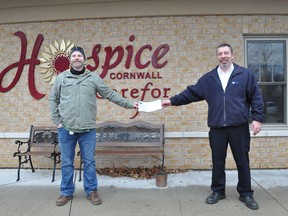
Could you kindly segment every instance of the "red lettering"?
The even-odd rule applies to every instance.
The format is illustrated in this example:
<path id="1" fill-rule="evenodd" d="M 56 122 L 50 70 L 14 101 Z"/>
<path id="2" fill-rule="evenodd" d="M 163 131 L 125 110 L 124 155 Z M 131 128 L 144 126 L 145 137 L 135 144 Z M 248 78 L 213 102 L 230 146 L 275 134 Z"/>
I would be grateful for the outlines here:
<path id="1" fill-rule="evenodd" d="M 121 90 L 122 94 L 123 95 L 121 96 L 126 98 L 125 93 L 126 92 L 129 90 L 126 88 Z"/>
<path id="2" fill-rule="evenodd" d="M 125 72 L 124 74 L 123 72 L 123 77 L 121 78 L 125 79 L 129 79 L 129 73 Z"/>
<path id="3" fill-rule="evenodd" d="M 158 61 L 162 59 L 166 54 L 169 50 L 169 48 L 170 48 L 168 44 L 163 44 L 159 46 L 154 52 L 152 56 L 152 63 L 153 67 L 158 68 L 163 68 L 168 62 L 167 60 L 165 61 L 161 64 L 158 63 Z M 162 51 L 162 52 L 159 51 L 163 50 Z"/>
<path id="4" fill-rule="evenodd" d="M 31 58 L 26 58 L 27 46 L 27 40 L 26 36 L 23 32 L 19 31 L 14 33 L 15 36 L 19 37 L 21 44 L 21 51 L 19 61 L 7 66 L 0 74 L 0 92 L 4 93 L 12 89 L 18 82 L 22 74 L 24 67 L 28 64 L 28 82 L 30 94 L 36 99 L 40 99 L 46 95 L 38 92 L 35 82 L 35 67 L 41 63 L 37 58 L 41 45 L 44 39 L 43 35 L 39 34 L 36 39 L 34 45 L 31 55 Z M 134 63 L 138 69 L 143 69 L 148 67 L 151 63 L 154 68 L 163 68 L 169 62 L 163 59 L 168 52 L 170 48 L 168 44 L 163 44 L 157 47 L 153 53 L 153 47 L 149 43 L 139 48 L 138 52 L 135 52 Z M 133 45 L 127 45 L 125 49 L 121 46 L 117 46 L 114 48 L 108 46 L 104 48 L 105 53 L 105 57 L 100 76 L 102 79 L 106 77 L 110 69 L 117 67 L 123 59 L 126 50 L 125 68 L 129 69 L 133 61 L 134 49 Z M 123 73 L 110 73 L 110 79 L 161 79 L 160 72 L 125 72 Z M 153 98 L 159 98 L 162 92 L 161 89 L 155 88 L 150 89 L 153 85 L 152 81 L 145 84 L 144 88 L 139 89 L 133 88 L 130 92 L 130 96 L 133 98 L 138 98 L 138 96 L 142 102 L 149 91 Z M 86 59 L 93 59 L 94 64 L 86 66 L 89 71 L 96 71 L 100 64 L 100 59 L 99 55 L 102 47 L 100 43 L 93 47 L 91 56 Z M 12 80 L 7 86 L 3 86 L 4 77 L 10 73 L 14 69 L 16 69 L 15 77 Z M 143 61 L 144 52 L 148 52 L 151 56 L 150 60 Z M 163 88 L 163 97 L 168 97 L 167 93 L 171 88 Z M 122 97 L 126 97 L 127 88 L 121 89 Z M 131 35 L 128 40 L 132 43 L 135 39 L 135 36 Z M 98 93 L 96 98 L 102 98 Z M 132 117 L 133 118 L 136 116 L 138 112 Z M 144 54 L 147 56 L 147 53 Z"/>
<path id="5" fill-rule="evenodd" d="M 110 73 L 110 79 L 114 80 L 115 78 L 115 73 Z"/>
<path id="6" fill-rule="evenodd" d="M 148 66 L 150 63 L 150 61 L 148 61 L 144 64 L 141 63 L 141 58 L 142 52 L 146 49 L 150 50 L 150 51 L 152 50 L 152 46 L 150 45 L 146 45 L 142 47 L 138 50 L 138 51 L 135 56 L 135 66 L 139 69 L 143 69 L 147 67 L 148 67 Z"/>
<path id="7" fill-rule="evenodd" d="M 133 53 L 133 47 L 132 45 L 128 45 L 126 48 L 127 52 L 127 58 L 125 64 L 125 68 L 128 69 L 129 69 L 131 64 Z M 136 36 L 132 35 L 129 37 L 129 41 L 132 42 L 134 41 L 135 37 Z"/>
<path id="8" fill-rule="evenodd" d="M 95 64 L 95 66 L 87 65 L 86 68 L 91 71 L 95 71 L 98 68 L 100 60 L 99 59 L 98 53 L 99 53 L 101 49 L 101 45 L 99 44 L 97 44 L 97 45 L 93 47 L 92 52 L 92 56 L 87 58 L 87 59 L 91 59 L 92 58 Z M 102 78 L 104 77 L 101 77 L 101 74 L 100 77 Z"/>
<path id="9" fill-rule="evenodd" d="M 156 88 L 152 90 L 151 93 L 152 97 L 155 98 L 159 98 L 161 94 L 161 90 L 158 88 Z"/>
<path id="10" fill-rule="evenodd" d="M 146 72 L 139 72 L 138 74 L 137 72 L 138 78 L 139 79 L 144 79 L 145 73 Z"/>
<path id="11" fill-rule="evenodd" d="M 171 88 L 166 88 L 162 89 L 164 90 L 163 96 L 164 98 L 168 98 L 169 96 L 168 97 L 167 92 L 171 90 Z"/>
<path id="12" fill-rule="evenodd" d="M 139 90 L 135 88 L 133 88 L 130 93 L 130 96 L 133 98 L 138 98 L 139 96 L 138 92 L 139 94 Z"/>
<path id="13" fill-rule="evenodd" d="M 155 51 L 151 54 L 151 61 L 147 60 L 146 62 L 142 62 L 141 58 L 145 51 L 151 52 L 154 48 L 148 44 L 139 48 L 135 55 L 134 62 L 135 66 L 139 69 L 147 68 L 150 64 L 152 62 L 153 67 L 158 68 L 163 68 L 168 62 L 167 60 L 160 64 L 160 62 L 168 52 L 170 48 L 168 44 L 163 44 L 157 47 Z M 102 71 L 100 75 L 101 78 L 105 78 L 110 70 L 108 69 L 113 69 L 119 65 L 123 59 L 125 52 L 123 46 L 118 46 L 113 49 L 110 45 L 104 48 L 105 52 L 105 57 L 104 64 L 102 64 Z M 100 65 L 99 54 L 101 50 L 101 45 L 97 44 L 92 51 L 92 55 L 86 59 L 93 59 L 95 64 L 94 66 L 90 65 L 87 65 L 87 69 L 91 71 L 95 71 L 98 67 Z M 127 56 L 125 60 L 125 68 L 128 69 L 131 67 L 131 63 L 133 58 L 134 50 L 133 45 L 127 45 L 125 48 L 127 52 Z M 135 40 L 135 36 L 130 34 L 129 41 L 132 42 Z"/>
<path id="14" fill-rule="evenodd" d="M 145 78 L 146 79 L 151 79 L 150 73 L 146 73 Z"/>
<path id="15" fill-rule="evenodd" d="M 100 99 L 104 99 L 103 98 L 99 93 L 96 93 L 96 98 Z"/>
<path id="16" fill-rule="evenodd" d="M 120 63 L 123 58 L 124 54 L 124 50 L 122 46 L 117 46 L 113 51 L 111 46 L 109 46 L 105 48 L 106 56 L 105 61 L 103 67 L 102 65 L 103 70 L 100 76 L 102 78 L 106 77 L 107 74 L 109 69 L 111 69 L 115 67 Z M 113 58 L 115 53 L 119 53 L 118 54 L 115 61 L 111 64 L 110 62 L 112 58 Z"/>
<path id="17" fill-rule="evenodd" d="M 26 59 L 27 43 L 27 39 L 24 33 L 20 31 L 14 33 L 14 35 L 18 36 L 20 38 L 21 44 L 21 50 L 20 57 L 19 61 L 10 65 L 3 70 L 0 74 L 0 92 L 6 92 L 10 90 L 16 85 L 20 78 L 23 71 L 24 66 L 28 64 L 29 65 L 28 74 L 28 82 L 30 94 L 36 99 L 40 99 L 45 96 L 45 94 L 39 93 L 36 88 L 35 81 L 35 66 L 40 64 L 40 62 L 37 58 L 40 48 L 41 45 L 44 39 L 43 35 L 39 34 L 35 42 L 30 59 Z M 17 71 L 15 76 L 11 83 L 5 88 L 2 84 L 5 75 L 13 68 L 17 68 Z"/>

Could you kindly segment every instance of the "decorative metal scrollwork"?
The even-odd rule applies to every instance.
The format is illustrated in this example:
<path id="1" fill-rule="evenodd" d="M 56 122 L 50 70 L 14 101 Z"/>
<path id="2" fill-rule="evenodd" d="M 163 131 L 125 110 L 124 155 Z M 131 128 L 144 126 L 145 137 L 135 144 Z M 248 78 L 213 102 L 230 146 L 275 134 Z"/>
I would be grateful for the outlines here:
<path id="1" fill-rule="evenodd" d="M 110 125 L 112 126 L 106 126 L 102 128 L 98 128 L 96 132 L 96 136 L 97 140 L 103 142 L 103 141 L 126 142 L 159 142 L 160 137 L 160 133 L 158 129 L 153 130 L 153 129 L 140 126 L 126 127 L 116 126 Z"/>
<path id="2" fill-rule="evenodd" d="M 33 142 L 36 143 L 52 143 L 57 142 L 58 138 L 58 136 L 57 132 L 56 132 L 49 130 L 42 130 L 44 131 L 35 132 L 33 139 Z"/>

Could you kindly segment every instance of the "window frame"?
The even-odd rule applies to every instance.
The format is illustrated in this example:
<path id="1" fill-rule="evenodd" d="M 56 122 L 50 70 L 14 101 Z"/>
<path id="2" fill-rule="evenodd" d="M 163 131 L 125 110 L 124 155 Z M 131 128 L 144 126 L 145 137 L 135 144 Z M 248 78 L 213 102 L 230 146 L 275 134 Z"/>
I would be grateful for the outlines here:
<path id="1" fill-rule="evenodd" d="M 265 42 L 269 41 L 273 42 L 278 41 L 285 41 L 284 53 L 283 54 L 285 55 L 284 58 L 286 69 L 286 74 L 284 74 L 284 83 L 287 85 L 284 85 L 284 123 L 263 123 L 262 127 L 263 131 L 272 130 L 288 130 L 288 111 L 287 109 L 288 105 L 288 101 L 287 97 L 288 93 L 288 79 L 287 81 L 288 73 L 288 35 L 243 35 L 244 39 L 244 63 L 245 67 L 248 67 L 247 54 L 247 46 L 248 42 L 253 41 L 260 41 L 258 42 L 265 41 Z M 264 85 L 269 85 L 269 83 L 267 83 L 263 82 Z"/>

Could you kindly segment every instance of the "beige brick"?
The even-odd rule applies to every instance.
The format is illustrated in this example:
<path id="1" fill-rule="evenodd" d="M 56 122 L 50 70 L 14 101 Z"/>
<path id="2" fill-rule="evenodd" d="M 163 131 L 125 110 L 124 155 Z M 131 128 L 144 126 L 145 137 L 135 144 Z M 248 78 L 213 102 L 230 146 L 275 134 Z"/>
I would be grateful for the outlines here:
<path id="1" fill-rule="evenodd" d="M 19 29 L 26 34 L 28 48 L 26 58 L 30 58 L 32 49 L 38 34 L 43 34 L 44 38 L 38 57 L 42 57 L 42 52 L 56 41 L 70 41 L 85 48 L 87 56 L 91 55 L 92 48 L 97 44 L 101 44 L 100 63 L 96 73 L 101 74 L 104 60 L 104 49 L 107 45 L 112 47 L 133 45 L 135 53 L 142 46 L 149 44 L 155 49 L 161 44 L 166 43 L 171 47 L 167 57 L 168 63 L 166 67 L 158 70 L 163 78 L 158 80 L 110 80 L 108 76 L 104 80 L 107 84 L 119 92 L 123 88 L 143 88 L 146 83 L 150 81 L 154 84 L 152 88 L 159 88 L 170 87 L 169 97 L 183 90 L 189 85 L 194 83 L 206 72 L 215 67 L 215 47 L 220 43 L 224 42 L 231 43 L 235 51 L 235 62 L 244 65 L 244 45 L 243 34 L 286 34 L 288 30 L 288 15 L 261 15 L 239 16 L 190 16 L 168 17 L 122 18 L 78 20 L 32 23 L 20 23 L 5 25 L 1 25 L 0 46 L 1 53 L 5 55 L 0 63 L 1 72 L 9 65 L 19 60 L 20 39 L 13 35 Z M 27 133 L 31 124 L 38 125 L 52 125 L 49 111 L 48 98 L 51 87 L 49 83 L 45 82 L 37 64 L 35 71 L 36 90 L 46 95 L 38 101 L 30 95 L 28 85 L 28 65 L 26 65 L 19 80 L 13 89 L 0 95 L 1 102 L 0 133 Z M 207 116 L 207 105 L 204 101 L 190 105 L 181 107 L 172 107 L 153 113 L 142 113 L 133 120 L 142 120 L 154 123 L 165 123 L 165 132 L 204 132 L 208 131 L 206 120 Z M 211 169 L 211 154 L 208 139 L 198 138 L 184 139 L 167 139 L 165 148 L 166 154 L 165 165 L 170 168 L 199 169 Z M 288 168 L 288 145 L 285 138 L 281 137 L 252 138 L 251 147 L 251 168 Z M 115 120 L 126 122 L 133 121 L 128 118 L 134 114 L 134 110 L 126 110 L 104 100 L 99 100 L 97 121 Z M 158 161 L 147 157 L 139 158 L 97 157 L 97 167 L 114 166 L 137 166 L 144 163 L 151 166 L 158 163 Z M 14 143 L 15 139 L 6 139 L 0 138 L 0 167 L 17 167 L 18 158 L 13 158 L 13 154 L 17 147 Z M 110 71 L 116 72 L 127 71 L 157 71 L 151 67 L 142 70 L 137 69 L 133 63 L 130 69 L 124 68 L 124 59 L 119 66 Z M 37 157 L 34 163 L 40 168 L 51 168 L 52 162 L 48 159 Z M 8 86 L 15 77 L 15 69 L 5 75 L 5 79 L 2 80 L 2 86 Z M 235 169 L 235 163 L 229 149 L 227 157 L 227 169 Z M 146 51 L 142 62 L 149 60 L 152 54 Z M 134 33 L 136 39 L 131 43 L 128 37 Z M 146 101 L 154 99 L 147 92 Z M 129 93 L 128 98 L 132 100 L 137 100 L 140 98 L 130 98 Z M 78 161 L 76 158 L 75 163 L 76 168 Z"/>

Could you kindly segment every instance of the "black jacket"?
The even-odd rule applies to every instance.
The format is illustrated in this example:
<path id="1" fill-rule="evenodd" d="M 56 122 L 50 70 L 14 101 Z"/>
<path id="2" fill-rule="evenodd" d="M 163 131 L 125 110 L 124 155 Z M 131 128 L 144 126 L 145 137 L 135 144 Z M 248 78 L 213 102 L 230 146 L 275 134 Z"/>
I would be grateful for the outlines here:
<path id="1" fill-rule="evenodd" d="M 184 105 L 202 100 L 206 100 L 208 104 L 208 127 L 215 128 L 229 126 L 238 126 L 248 122 L 250 118 L 262 122 L 264 117 L 263 112 L 263 100 L 253 73 L 249 70 L 234 63 L 234 68 L 227 85 L 225 92 L 222 87 L 220 79 L 217 72 L 217 68 L 218 66 L 211 71 L 202 76 L 195 85 L 190 85 L 181 93 L 170 98 L 171 102 L 171 105 L 177 106 Z"/>

